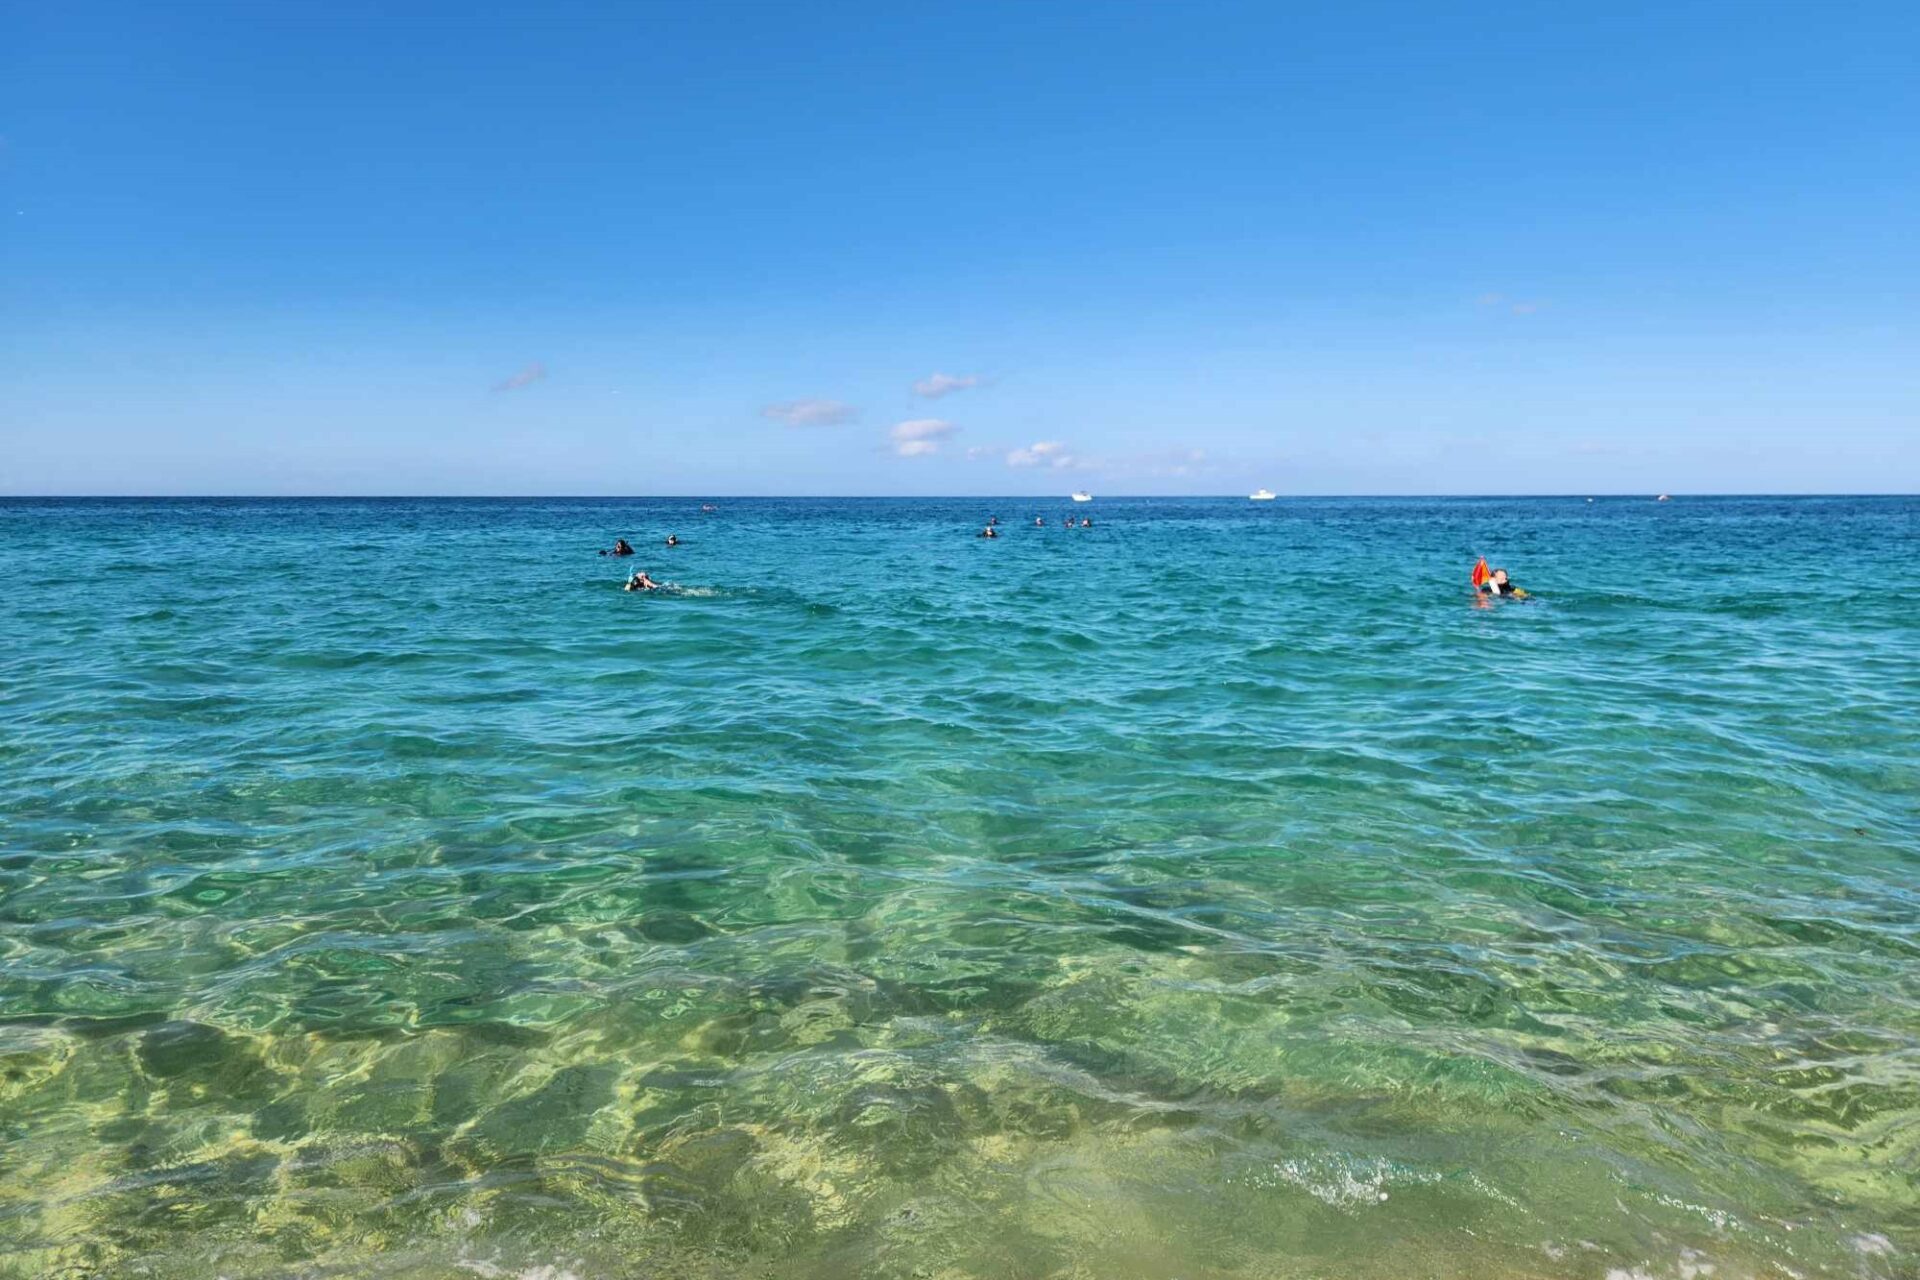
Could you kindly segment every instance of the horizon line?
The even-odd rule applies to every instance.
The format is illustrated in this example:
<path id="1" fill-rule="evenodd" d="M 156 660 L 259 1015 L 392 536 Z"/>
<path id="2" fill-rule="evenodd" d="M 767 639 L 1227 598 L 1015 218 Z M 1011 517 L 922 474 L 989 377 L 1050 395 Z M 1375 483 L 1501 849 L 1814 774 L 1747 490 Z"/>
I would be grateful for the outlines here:
<path id="1" fill-rule="evenodd" d="M 499 493 L 313 492 L 309 493 L 187 492 L 157 493 L 0 493 L 0 502 L 91 501 L 736 501 L 792 500 L 923 501 L 989 500 L 994 501 L 1071 501 L 1071 494 L 945 493 L 903 494 L 823 493 Z M 1774 491 L 1702 490 L 1663 494 L 1635 491 L 1497 492 L 1339 492 L 1275 494 L 1274 502 L 1343 500 L 1416 499 L 1436 500 L 1561 499 L 1571 500 L 1689 498 L 1920 498 L 1920 490 L 1828 490 Z M 1196 494 L 1128 492 L 1103 495 L 1109 500 L 1253 500 L 1250 495 L 1235 493 Z"/>

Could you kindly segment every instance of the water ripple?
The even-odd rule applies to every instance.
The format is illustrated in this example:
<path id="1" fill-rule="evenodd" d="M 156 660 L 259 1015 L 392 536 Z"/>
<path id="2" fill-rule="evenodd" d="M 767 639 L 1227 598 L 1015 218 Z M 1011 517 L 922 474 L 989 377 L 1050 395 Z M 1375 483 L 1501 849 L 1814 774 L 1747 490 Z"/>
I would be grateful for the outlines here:
<path id="1" fill-rule="evenodd" d="M 1057 504 L 994 500 L 1008 536 L 980 542 L 978 502 L 693 502 L 0 502 L 0 904 L 0 1276 L 573 1275 L 1011 1276 L 1902 1277 L 1920 1253 L 1920 672 L 1920 507 L 1909 499 L 1672 502 L 1100 502 L 1093 530 L 1029 527 Z M 1536 599 L 1475 609 L 1459 578 L 1482 550 L 1513 565 Z M 618 590 L 634 563 L 684 588 L 658 597 Z M 633 563 L 593 555 L 617 533 L 644 549 Z"/>

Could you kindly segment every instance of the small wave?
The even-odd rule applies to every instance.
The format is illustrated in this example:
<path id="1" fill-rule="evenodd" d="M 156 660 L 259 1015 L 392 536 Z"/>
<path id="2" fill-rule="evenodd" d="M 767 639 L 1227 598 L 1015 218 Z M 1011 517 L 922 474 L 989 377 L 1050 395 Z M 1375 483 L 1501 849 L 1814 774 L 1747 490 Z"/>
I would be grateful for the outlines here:
<path id="1" fill-rule="evenodd" d="M 1352 1210 L 1384 1204 L 1391 1198 L 1390 1186 L 1431 1185 L 1440 1181 L 1440 1174 L 1416 1169 L 1380 1157 L 1358 1158 L 1335 1153 L 1276 1161 L 1271 1167 L 1273 1180 L 1302 1190 L 1329 1207 Z"/>

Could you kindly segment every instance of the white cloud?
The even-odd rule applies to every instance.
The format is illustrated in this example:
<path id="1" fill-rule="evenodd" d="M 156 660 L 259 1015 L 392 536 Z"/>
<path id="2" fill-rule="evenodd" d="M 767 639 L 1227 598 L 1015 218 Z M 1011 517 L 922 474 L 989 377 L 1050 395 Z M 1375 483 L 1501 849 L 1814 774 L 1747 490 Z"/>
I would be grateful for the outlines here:
<path id="1" fill-rule="evenodd" d="M 851 406 L 836 400 L 821 398 L 806 398 L 797 400 L 766 405 L 760 411 L 762 417 L 783 422 L 790 426 L 826 426 L 843 424 L 853 420 L 858 412 Z"/>
<path id="2" fill-rule="evenodd" d="M 980 386 L 982 379 L 977 375 L 956 375 L 937 372 L 913 383 L 913 391 L 924 398 L 937 399 L 953 392 Z"/>
<path id="3" fill-rule="evenodd" d="M 939 419 L 928 418 L 903 421 L 892 428 L 889 434 L 894 443 L 896 455 L 903 457 L 927 456 L 938 451 L 940 442 L 959 430 L 953 423 Z"/>
<path id="4" fill-rule="evenodd" d="M 493 389 L 497 392 L 507 392 L 523 388 L 547 377 L 547 370 L 543 363 L 536 361 L 530 363 L 516 373 L 496 384 Z"/>
<path id="5" fill-rule="evenodd" d="M 1047 466 L 1058 469 L 1074 466 L 1075 459 L 1065 452 L 1066 447 L 1063 443 L 1054 441 L 1042 441 L 1023 448 L 1014 449 L 1006 455 L 1006 466 L 1017 468 L 1025 468 Z"/>

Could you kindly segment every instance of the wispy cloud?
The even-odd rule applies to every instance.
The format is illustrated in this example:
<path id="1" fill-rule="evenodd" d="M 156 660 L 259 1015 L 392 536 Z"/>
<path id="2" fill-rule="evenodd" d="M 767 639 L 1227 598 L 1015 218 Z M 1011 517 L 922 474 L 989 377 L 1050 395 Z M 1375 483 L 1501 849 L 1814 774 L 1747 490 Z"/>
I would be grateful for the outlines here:
<path id="1" fill-rule="evenodd" d="M 837 400 L 822 398 L 805 398 L 797 400 L 766 405 L 760 411 L 762 417 L 782 422 L 790 426 L 827 426 L 844 424 L 857 418 L 857 409 Z"/>
<path id="2" fill-rule="evenodd" d="M 1006 465 L 1015 468 L 1026 468 L 1046 466 L 1058 469 L 1070 467 L 1076 463 L 1074 457 L 1066 452 L 1066 444 L 1055 441 L 1043 441 L 1021 448 L 1016 448 L 1005 456 Z"/>
<path id="3" fill-rule="evenodd" d="M 508 392 L 520 389 L 542 380 L 547 376 L 547 369 L 542 362 L 535 361 L 530 363 L 511 376 L 495 384 L 493 390 L 497 392 Z"/>
<path id="4" fill-rule="evenodd" d="M 954 375 L 937 372 L 925 378 L 914 381 L 912 389 L 917 395 L 931 399 L 937 399 L 957 391 L 969 389 L 981 385 L 982 379 L 977 375 Z"/>
<path id="5" fill-rule="evenodd" d="M 1107 476 L 1146 480 L 1198 481 L 1201 477 L 1220 477 L 1241 470 L 1241 463 L 1217 457 L 1199 448 L 1187 447 L 1173 447 L 1157 450 L 1101 456 L 1076 455 L 1071 465 L 1075 470 L 1100 473 Z"/>
<path id="6" fill-rule="evenodd" d="M 894 444 L 894 452 L 900 457 L 914 457 L 931 455 L 939 450 L 940 442 L 955 433 L 959 429 L 952 423 L 944 420 L 928 418 L 903 421 L 892 428 L 889 434 Z"/>
<path id="7" fill-rule="evenodd" d="M 1505 310 L 1514 315 L 1532 315 L 1543 309 L 1546 304 L 1542 301 L 1513 298 L 1500 293 L 1489 292 L 1481 295 L 1475 301 L 1481 308 Z"/>
<path id="8" fill-rule="evenodd" d="M 1160 453 L 1143 455 L 1128 461 L 1130 467 L 1148 475 L 1185 478 L 1210 470 L 1206 453 L 1199 449 L 1176 449 Z"/>

